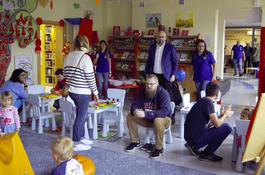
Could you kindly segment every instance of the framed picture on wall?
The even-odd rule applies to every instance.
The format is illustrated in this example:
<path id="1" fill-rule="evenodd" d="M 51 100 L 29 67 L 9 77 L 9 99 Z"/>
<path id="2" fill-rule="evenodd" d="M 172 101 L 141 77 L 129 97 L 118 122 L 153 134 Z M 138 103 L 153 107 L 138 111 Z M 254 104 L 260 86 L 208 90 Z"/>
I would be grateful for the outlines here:
<path id="1" fill-rule="evenodd" d="M 177 13 L 176 16 L 176 27 L 181 28 L 193 28 L 194 20 L 194 13 Z"/>
<path id="2" fill-rule="evenodd" d="M 155 14 L 146 14 L 146 26 L 147 28 L 151 28 L 158 27 L 160 25 L 162 25 L 162 13 L 157 13 Z"/>

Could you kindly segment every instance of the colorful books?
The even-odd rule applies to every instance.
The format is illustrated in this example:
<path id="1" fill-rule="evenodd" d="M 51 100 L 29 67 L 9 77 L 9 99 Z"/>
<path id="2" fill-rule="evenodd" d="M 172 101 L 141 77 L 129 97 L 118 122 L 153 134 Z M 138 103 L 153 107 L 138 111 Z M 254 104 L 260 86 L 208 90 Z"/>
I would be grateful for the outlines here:
<path id="1" fill-rule="evenodd" d="M 138 56 L 139 59 L 145 59 L 146 54 L 149 54 L 145 52 L 141 52 Z"/>
<path id="2" fill-rule="evenodd" d="M 182 53 L 180 57 L 179 61 L 186 61 L 187 57 L 188 59 L 188 54 L 184 53 Z"/>
<path id="3" fill-rule="evenodd" d="M 173 40 L 173 43 L 172 44 L 176 47 L 183 47 L 184 40 L 183 39 L 181 40 Z"/>
<path id="4" fill-rule="evenodd" d="M 126 59 L 130 53 L 128 52 L 124 52 L 121 58 L 122 59 Z"/>
<path id="5" fill-rule="evenodd" d="M 139 67 L 138 68 L 139 71 L 144 71 L 145 69 L 146 63 L 142 63 L 144 62 L 140 63 Z"/>

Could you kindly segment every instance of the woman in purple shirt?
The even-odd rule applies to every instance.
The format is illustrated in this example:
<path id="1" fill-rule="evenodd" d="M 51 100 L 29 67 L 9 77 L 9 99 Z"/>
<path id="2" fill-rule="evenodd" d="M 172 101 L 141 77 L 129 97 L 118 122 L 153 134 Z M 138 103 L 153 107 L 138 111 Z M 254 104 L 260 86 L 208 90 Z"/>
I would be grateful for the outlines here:
<path id="1" fill-rule="evenodd" d="M 216 79 L 215 72 L 215 65 L 216 63 L 214 58 L 211 52 L 209 51 L 207 51 L 207 47 L 205 41 L 203 40 L 198 40 L 196 47 L 196 51 L 192 58 L 191 65 L 191 69 L 189 81 L 191 82 L 192 74 L 193 76 L 193 80 L 195 83 L 196 88 L 199 95 L 199 100 L 201 97 L 201 91 L 206 89 L 206 85 L 211 81 L 212 81 Z"/>
<path id="2" fill-rule="evenodd" d="M 96 69 L 96 74 L 98 87 L 99 95 L 99 99 L 102 99 L 102 81 L 103 79 L 104 86 L 105 98 L 107 98 L 108 80 L 109 77 L 111 77 L 111 54 L 109 50 L 108 52 L 107 44 L 105 40 L 101 40 L 100 43 L 100 50 L 97 51 L 95 55 L 94 64 L 97 64 Z"/>

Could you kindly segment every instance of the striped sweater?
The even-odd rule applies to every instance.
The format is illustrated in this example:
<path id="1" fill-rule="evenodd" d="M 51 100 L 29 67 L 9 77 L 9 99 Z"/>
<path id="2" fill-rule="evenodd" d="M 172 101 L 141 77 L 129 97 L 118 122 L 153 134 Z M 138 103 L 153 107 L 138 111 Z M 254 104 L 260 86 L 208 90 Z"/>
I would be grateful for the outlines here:
<path id="1" fill-rule="evenodd" d="M 77 94 L 83 94 L 90 95 L 92 90 L 94 95 L 98 95 L 97 85 L 96 87 L 95 77 L 94 73 L 93 66 L 91 59 L 88 55 L 84 55 L 79 65 L 75 72 L 75 67 L 76 67 L 80 59 L 85 52 L 81 51 L 74 51 L 70 53 L 69 53 L 64 60 L 63 69 L 63 74 L 67 81 L 66 80 L 67 85 L 73 75 L 72 81 L 71 79 L 69 91 L 70 92 Z"/>

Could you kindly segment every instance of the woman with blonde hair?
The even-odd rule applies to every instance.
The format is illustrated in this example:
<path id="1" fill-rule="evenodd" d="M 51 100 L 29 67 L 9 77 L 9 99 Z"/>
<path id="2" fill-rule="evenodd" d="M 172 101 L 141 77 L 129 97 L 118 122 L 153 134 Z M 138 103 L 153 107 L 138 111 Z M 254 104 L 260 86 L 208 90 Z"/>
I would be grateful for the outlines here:
<path id="1" fill-rule="evenodd" d="M 64 70 L 63 72 L 66 79 L 66 83 L 69 84 L 69 95 L 75 103 L 76 107 L 76 118 L 73 131 L 74 150 L 87 150 L 92 147 L 86 146 L 92 143 L 92 141 L 87 140 L 83 138 L 85 132 L 84 129 L 84 125 L 88 112 L 88 108 L 91 92 L 92 91 L 94 95 L 94 101 L 97 102 L 99 98 L 98 97 L 98 92 L 95 80 L 95 77 L 93 69 L 93 65 L 90 57 L 85 53 L 88 53 L 89 45 L 88 38 L 84 35 L 77 35 L 74 41 L 74 51 L 68 54 L 64 60 Z"/>

